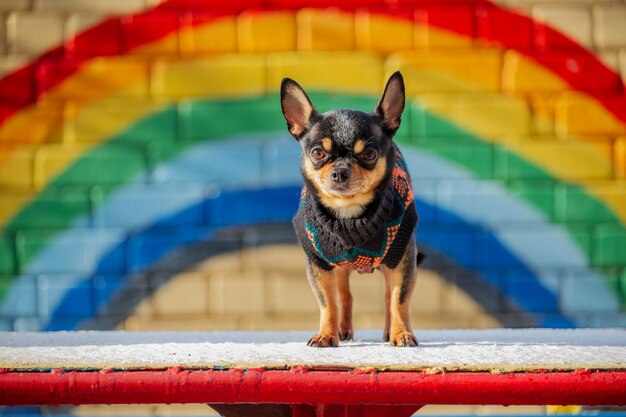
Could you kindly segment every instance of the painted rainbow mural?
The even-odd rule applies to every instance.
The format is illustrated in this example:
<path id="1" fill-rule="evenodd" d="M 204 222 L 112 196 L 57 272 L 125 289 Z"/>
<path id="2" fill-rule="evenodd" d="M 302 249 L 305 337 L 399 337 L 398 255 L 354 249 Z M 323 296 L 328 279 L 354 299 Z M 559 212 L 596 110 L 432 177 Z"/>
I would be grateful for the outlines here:
<path id="1" fill-rule="evenodd" d="M 623 78 L 591 51 L 551 26 L 495 3 L 479 0 L 457 2 L 350 0 L 335 8 L 323 0 L 280 1 L 240 0 L 230 2 L 168 0 L 151 9 L 101 21 L 0 79 L 0 327 L 4 330 L 50 330 L 115 327 L 160 285 L 212 256 L 239 250 L 251 235 L 256 245 L 294 244 L 289 224 L 299 198 L 298 144 L 287 135 L 278 102 L 278 85 L 284 76 L 295 78 L 305 87 L 320 110 L 342 107 L 372 109 L 389 74 L 400 69 L 405 77 L 409 101 L 397 139 L 412 173 L 420 221 L 416 239 L 430 258 L 425 267 L 449 281 L 487 310 L 499 304 L 495 320 L 502 325 L 555 327 L 626 326 L 626 98 Z"/>

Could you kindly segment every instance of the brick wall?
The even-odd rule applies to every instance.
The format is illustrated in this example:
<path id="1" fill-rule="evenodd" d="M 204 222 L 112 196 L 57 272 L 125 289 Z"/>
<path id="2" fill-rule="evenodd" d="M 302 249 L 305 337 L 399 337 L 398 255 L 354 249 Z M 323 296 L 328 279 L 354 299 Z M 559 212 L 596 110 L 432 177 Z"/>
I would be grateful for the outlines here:
<path id="1" fill-rule="evenodd" d="M 0 3 L 0 246 L 0 328 L 6 330 L 92 328 L 157 329 L 314 329 L 318 319 L 317 307 L 304 275 L 303 258 L 287 223 L 297 207 L 299 146 L 286 134 L 276 95 L 281 77 L 291 76 L 303 84 L 322 111 L 336 107 L 373 108 L 387 75 L 400 68 L 406 78 L 408 102 L 397 140 L 408 157 L 421 216 L 417 240 L 429 257 L 412 301 L 415 328 L 518 326 L 623 326 L 626 283 L 626 101 L 623 82 L 626 71 L 626 3 L 614 1 L 542 2 L 538 1 L 417 3 L 349 2 L 342 11 L 274 1 L 272 9 L 259 9 L 260 1 L 223 6 L 173 0 L 158 5 L 143 1 L 4 1 Z M 353 278 L 356 328 L 381 328 L 383 318 L 383 284 L 379 274 Z M 224 229 L 234 229 L 236 237 L 223 237 Z"/>

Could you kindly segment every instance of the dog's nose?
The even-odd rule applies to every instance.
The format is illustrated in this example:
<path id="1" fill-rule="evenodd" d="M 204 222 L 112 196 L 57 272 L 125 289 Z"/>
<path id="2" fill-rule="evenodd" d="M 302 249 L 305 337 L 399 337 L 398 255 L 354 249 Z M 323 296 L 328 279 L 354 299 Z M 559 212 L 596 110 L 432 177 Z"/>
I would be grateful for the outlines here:
<path id="1" fill-rule="evenodd" d="M 333 168 L 331 172 L 331 178 L 334 182 L 338 183 L 342 183 L 346 181 L 349 178 L 350 174 L 350 170 L 346 168 Z"/>

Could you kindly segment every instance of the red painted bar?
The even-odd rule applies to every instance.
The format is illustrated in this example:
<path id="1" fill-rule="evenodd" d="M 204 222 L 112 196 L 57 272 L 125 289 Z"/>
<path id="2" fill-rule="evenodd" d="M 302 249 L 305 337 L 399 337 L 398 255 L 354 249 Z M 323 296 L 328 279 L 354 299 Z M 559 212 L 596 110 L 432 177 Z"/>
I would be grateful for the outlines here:
<path id="1" fill-rule="evenodd" d="M 329 371 L 294 368 L 290 370 L 237 369 L 225 370 L 198 370 L 174 368 L 163 370 L 113 371 L 66 371 L 62 370 L 22 372 L 0 371 L 0 405 L 44 405 L 182 403 L 276 403 L 299 404 L 392 404 L 396 405 L 445 404 L 556 405 L 562 404 L 593 405 L 626 405 L 626 370 L 614 371 L 527 372 L 496 374 L 481 372 L 450 372 L 431 374 L 423 372 Z"/>

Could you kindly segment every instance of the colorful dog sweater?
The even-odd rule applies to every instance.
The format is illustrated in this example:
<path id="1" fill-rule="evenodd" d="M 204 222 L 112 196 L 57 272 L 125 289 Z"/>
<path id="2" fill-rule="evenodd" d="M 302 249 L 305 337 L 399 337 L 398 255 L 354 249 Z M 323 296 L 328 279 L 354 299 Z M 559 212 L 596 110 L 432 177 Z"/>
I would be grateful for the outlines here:
<path id="1" fill-rule="evenodd" d="M 418 218 L 414 201 L 411 182 L 403 157 L 395 145 L 392 177 L 389 184 L 381 195 L 376 196 L 374 202 L 370 203 L 361 217 L 355 218 L 339 219 L 335 217 L 313 197 L 309 195 L 305 186 L 302 191 L 300 206 L 293 222 L 299 242 L 310 260 L 323 269 L 330 270 L 337 266 L 361 272 L 370 272 L 382 263 L 391 268 L 395 268 L 401 260 L 406 246 L 413 237 Z"/>

